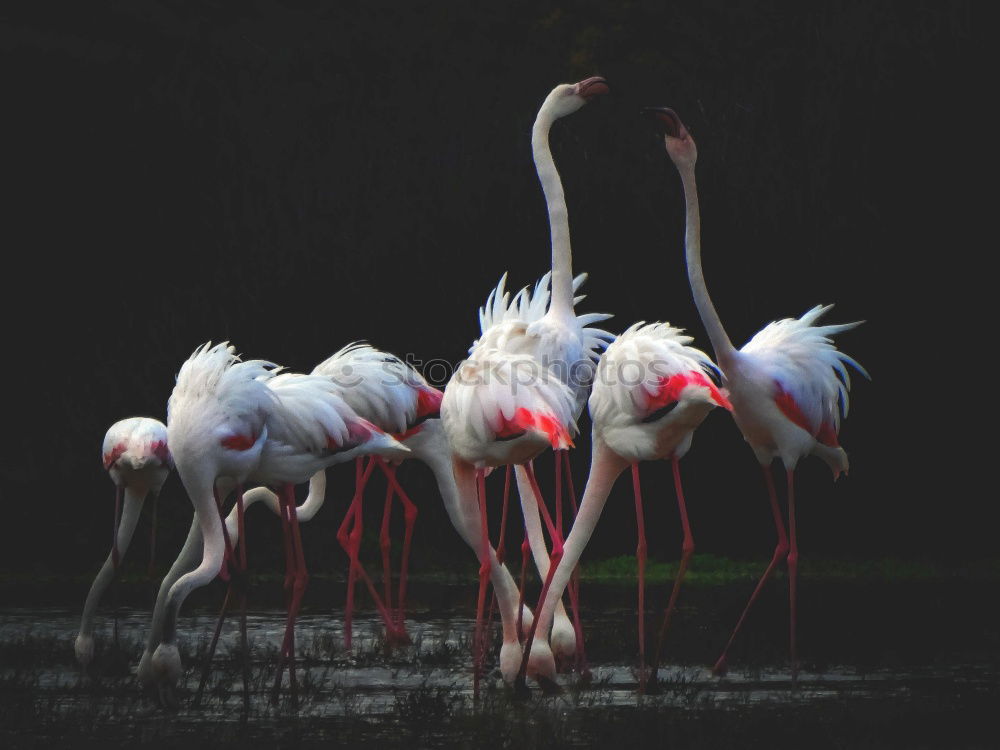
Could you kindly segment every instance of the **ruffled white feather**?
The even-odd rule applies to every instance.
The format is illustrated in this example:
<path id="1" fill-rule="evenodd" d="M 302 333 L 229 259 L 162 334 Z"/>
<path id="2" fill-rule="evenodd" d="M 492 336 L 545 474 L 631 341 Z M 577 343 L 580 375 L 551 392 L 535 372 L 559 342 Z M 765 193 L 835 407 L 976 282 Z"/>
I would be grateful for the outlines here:
<path id="1" fill-rule="evenodd" d="M 419 393 L 422 388 L 430 388 L 425 379 L 412 367 L 395 355 L 381 351 L 363 342 L 355 342 L 347 345 L 313 369 L 312 374 L 327 377 L 338 386 L 340 396 L 356 412 L 387 432 L 398 433 L 405 431 L 417 417 Z"/>
<path id="2" fill-rule="evenodd" d="M 658 394 L 662 379 L 678 374 L 701 372 L 711 375 L 719 370 L 706 353 L 690 345 L 693 339 L 680 329 L 663 322 L 649 323 L 637 322 L 617 337 L 608 347 L 600 359 L 589 403 L 590 415 L 596 425 L 606 425 L 617 421 L 634 422 L 646 416 L 651 399 Z"/>
<path id="3" fill-rule="evenodd" d="M 830 309 L 833 305 L 817 305 L 797 319 L 789 318 L 771 322 L 760 331 L 740 350 L 741 354 L 752 358 L 758 370 L 778 383 L 795 401 L 814 430 L 824 423 L 832 425 L 835 432 L 839 430 L 841 418 L 848 416 L 850 377 L 846 364 L 870 379 L 869 374 L 859 363 L 836 348 L 829 337 L 859 326 L 861 321 L 843 324 L 816 325 L 817 320 Z"/>

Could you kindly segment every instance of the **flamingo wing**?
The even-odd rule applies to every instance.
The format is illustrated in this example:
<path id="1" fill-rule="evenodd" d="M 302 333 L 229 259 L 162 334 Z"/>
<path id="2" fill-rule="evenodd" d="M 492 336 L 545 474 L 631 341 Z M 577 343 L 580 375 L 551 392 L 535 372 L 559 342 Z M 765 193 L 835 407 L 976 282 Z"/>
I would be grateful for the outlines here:
<path id="1" fill-rule="evenodd" d="M 764 374 L 773 381 L 773 397 L 777 406 L 788 419 L 803 428 L 823 444 L 836 446 L 841 420 L 848 415 L 850 380 L 848 365 L 870 379 L 868 372 L 855 360 L 837 349 L 830 337 L 860 325 L 861 321 L 843 324 L 816 325 L 816 321 L 833 306 L 815 306 L 797 319 L 789 318 L 771 322 L 759 332 L 741 349 L 741 353 L 752 357 Z"/>

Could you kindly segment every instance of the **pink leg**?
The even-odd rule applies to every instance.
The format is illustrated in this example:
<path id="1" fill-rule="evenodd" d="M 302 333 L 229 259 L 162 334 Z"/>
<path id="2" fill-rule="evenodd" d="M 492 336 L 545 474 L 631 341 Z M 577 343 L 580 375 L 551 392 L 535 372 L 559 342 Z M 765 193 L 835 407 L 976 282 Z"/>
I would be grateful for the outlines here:
<path id="1" fill-rule="evenodd" d="M 236 580 L 240 580 L 240 585 L 245 587 L 245 580 L 241 577 L 247 571 L 243 495 L 242 486 L 238 484 L 236 488 L 236 500 L 240 553 L 239 561 L 237 561 L 227 532 L 220 499 L 216 492 L 216 498 L 224 531 L 224 537 L 232 563 L 240 576 L 236 579 L 230 578 L 225 597 L 219 613 L 211 642 L 206 656 L 206 660 L 193 705 L 198 706 L 210 672 L 211 665 L 232 596 Z M 241 647 L 243 652 L 244 670 L 244 705 L 248 710 L 249 700 L 249 671 L 246 636 L 246 589 L 240 592 L 241 606 Z M 279 508 L 281 503 L 279 495 Z"/>
<path id="2" fill-rule="evenodd" d="M 510 464 L 505 467 L 505 478 L 504 491 L 502 503 L 500 527 L 499 537 L 496 552 L 498 564 L 503 564 L 505 560 L 505 542 L 506 526 L 509 503 L 509 495 L 512 467 Z M 489 612 L 487 619 L 486 630 L 487 633 L 492 632 L 493 620 L 497 604 L 497 599 L 495 590 L 492 591 Z M 523 601 L 519 608 L 519 612 L 523 613 Z"/>
<path id="3" fill-rule="evenodd" d="M 287 517 L 291 546 L 293 553 L 293 585 L 286 623 L 286 628 L 275 686 L 275 697 L 279 691 L 284 663 L 288 662 L 293 704 L 297 705 L 297 682 L 295 668 L 295 623 L 301 607 L 301 603 L 308 580 L 308 576 L 298 520 L 293 486 L 289 484 L 284 486 L 279 494 L 279 502 L 282 507 L 282 511 Z"/>
<path id="4" fill-rule="evenodd" d="M 672 460 L 675 487 L 683 532 L 682 555 L 666 610 L 663 622 L 658 635 L 657 646 L 653 666 L 653 679 L 656 679 L 663 644 L 679 594 L 681 584 L 684 578 L 689 561 L 695 549 L 693 538 L 690 527 L 680 476 L 679 460 L 675 455 Z"/>
<path id="5" fill-rule="evenodd" d="M 727 670 L 727 658 L 728 652 L 751 607 L 756 600 L 765 583 L 782 558 L 788 554 L 789 544 L 777 499 L 772 476 L 769 467 L 763 467 L 764 475 L 769 495 L 772 513 L 776 528 L 778 540 L 772 559 L 758 583 L 736 625 L 733 632 L 722 653 L 713 668 L 713 672 L 717 675 L 724 675 Z"/>
<path id="6" fill-rule="evenodd" d="M 549 570 L 541 589 L 534 619 L 526 640 L 522 660 L 516 680 L 515 686 L 523 690 L 531 647 L 539 621 L 539 617 L 554 574 L 563 556 L 563 542 L 561 536 L 557 531 L 542 498 L 531 462 L 524 464 L 540 512 L 549 531 L 552 542 Z"/>
<path id="7" fill-rule="evenodd" d="M 292 688 L 293 702 L 297 702 L 297 688 L 295 676 L 295 623 L 301 607 L 302 600 L 308 581 L 308 577 L 296 508 L 293 485 L 288 484 L 285 489 L 286 497 L 286 508 L 289 515 L 289 519 L 292 536 L 295 559 L 295 572 L 292 599 L 286 626 L 286 638 L 288 645 L 287 650 L 289 662 L 290 683 Z"/>
<path id="8" fill-rule="evenodd" d="M 517 624 L 517 632 L 519 641 L 523 642 L 525 635 L 523 631 L 523 614 L 525 593 L 526 575 L 528 564 L 530 549 L 530 545 L 525 526 L 524 533 L 524 537 L 521 546 L 522 559 L 519 580 L 519 598 Z"/>
<path id="9" fill-rule="evenodd" d="M 554 476 L 555 514 L 555 527 L 561 539 L 563 538 L 562 485 L 562 463 L 560 455 L 561 451 L 555 451 Z"/>
<path id="10" fill-rule="evenodd" d="M 794 687 L 797 683 L 798 665 L 796 644 L 797 606 L 796 596 L 797 590 L 798 547 L 797 542 L 794 496 L 794 487 L 793 470 L 787 470 L 787 482 L 790 544 L 787 560 L 789 580 L 790 606 L 790 654 L 792 683 Z"/>
<path id="11" fill-rule="evenodd" d="M 339 542 L 351 558 L 351 566 L 348 577 L 348 593 L 345 611 L 345 648 L 351 648 L 354 592 L 356 581 L 360 577 L 371 597 L 377 610 L 385 625 L 388 638 L 392 641 L 408 643 L 409 639 L 404 630 L 397 627 L 391 614 L 386 608 L 371 579 L 358 558 L 362 528 L 362 506 L 361 501 L 364 489 L 375 465 L 374 461 L 370 461 L 362 472 L 359 462 L 357 466 L 355 495 L 347 514 L 338 531 L 337 536 Z M 348 533 L 347 528 L 353 520 L 354 528 Z"/>
<path id="12" fill-rule="evenodd" d="M 218 616 L 217 621 L 209 647 L 205 658 L 205 662 L 196 693 L 193 702 L 193 707 L 199 707 L 204 689 L 211 670 L 211 665 L 228 609 L 233 589 L 232 581 L 230 582 Z"/>
<path id="13" fill-rule="evenodd" d="M 284 597 L 287 611 L 291 610 L 291 587 L 290 582 L 294 580 L 294 572 L 295 560 L 286 499 L 285 487 L 278 487 L 277 493 L 279 512 L 282 528 L 283 545 L 285 553 L 286 569 L 284 587 Z M 283 673 L 288 657 L 288 628 L 286 619 L 286 628 L 279 654 L 279 658 L 275 681 L 272 693 L 272 701 L 277 702 L 280 691 Z M 291 672 L 292 680 L 295 672 Z"/>
<path id="14" fill-rule="evenodd" d="M 383 568 L 382 573 L 384 592 L 384 602 L 389 610 L 392 611 L 392 579 L 390 553 L 391 549 L 390 530 L 390 523 L 394 490 L 392 482 L 387 482 L 386 492 L 383 510 L 383 514 L 380 531 L 380 546 Z M 375 461 L 388 476 L 386 466 L 381 458 L 376 457 Z"/>
<path id="15" fill-rule="evenodd" d="M 397 595 L 397 626 L 405 632 L 405 606 L 407 587 L 409 559 L 411 549 L 413 530 L 418 513 L 418 509 L 397 481 L 395 468 L 385 463 L 384 467 L 389 483 L 393 486 L 395 491 L 404 507 L 404 517 L 405 527 L 401 566 L 399 587 Z"/>
<path id="16" fill-rule="evenodd" d="M 485 471 L 481 468 L 476 468 L 477 492 L 480 513 L 481 541 L 479 579 L 476 619 L 473 641 L 474 661 L 474 698 L 478 701 L 479 693 L 479 685 L 483 654 L 485 650 L 485 640 L 483 630 L 483 616 L 485 605 L 485 596 L 491 568 L 489 553 L 489 537 L 487 511 L 485 495 Z"/>
<path id="17" fill-rule="evenodd" d="M 632 463 L 632 471 L 638 539 L 636 552 L 638 575 L 638 637 L 639 659 L 639 686 L 640 692 L 645 692 L 646 676 L 644 611 L 644 581 L 647 550 L 638 463 Z"/>
<path id="18" fill-rule="evenodd" d="M 360 519 L 361 513 L 361 500 L 365 484 L 375 464 L 370 461 L 365 469 L 363 458 L 356 458 L 355 463 L 355 492 L 347 513 L 337 533 L 338 540 L 349 556 L 349 567 L 344 621 L 345 633 L 345 648 L 350 650 L 352 646 L 353 610 L 354 592 L 358 565 L 356 543 L 360 541 L 361 527 Z M 347 532 L 353 520 L 354 525 L 351 532 Z"/>
<path id="19" fill-rule="evenodd" d="M 586 679 L 590 677 L 590 672 L 585 655 L 583 631 L 579 603 L 579 566 L 575 566 L 571 576 L 568 589 L 573 617 L 573 623 L 577 647 L 576 652 L 577 670 L 580 675 Z M 556 451 L 557 461 L 562 460 L 567 480 L 568 493 L 570 498 L 574 521 L 577 515 L 578 507 L 572 477 L 571 465 L 568 450 Z"/>

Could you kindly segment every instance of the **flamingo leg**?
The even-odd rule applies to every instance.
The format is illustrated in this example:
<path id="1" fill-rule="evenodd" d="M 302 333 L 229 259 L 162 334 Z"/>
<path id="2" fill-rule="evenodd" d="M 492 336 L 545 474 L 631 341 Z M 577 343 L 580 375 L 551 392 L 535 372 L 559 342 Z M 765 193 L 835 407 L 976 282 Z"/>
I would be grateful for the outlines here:
<path id="1" fill-rule="evenodd" d="M 382 558 L 382 575 L 384 591 L 384 601 L 388 609 L 392 612 L 392 578 L 390 554 L 391 549 L 390 526 L 394 488 L 391 481 L 387 483 L 380 533 L 380 547 Z M 377 456 L 375 460 L 388 478 L 388 473 L 384 461 Z"/>
<path id="2" fill-rule="evenodd" d="M 505 558 L 505 545 L 504 541 L 506 532 L 506 526 L 509 503 L 509 496 L 512 466 L 508 464 L 505 468 L 505 480 L 501 514 L 500 529 L 496 553 L 498 564 L 503 565 Z M 489 613 L 487 617 L 486 630 L 487 633 L 492 632 L 493 619 L 496 611 L 497 603 L 497 598 L 495 588 L 492 592 Z"/>
<path id="3" fill-rule="evenodd" d="M 777 499 L 773 480 L 769 467 L 763 467 L 765 480 L 768 490 L 773 518 L 775 523 L 778 539 L 772 559 L 754 590 L 727 643 L 722 654 L 717 661 L 713 668 L 713 673 L 720 676 L 725 674 L 727 670 L 727 656 L 736 636 L 744 622 L 751 607 L 756 600 L 765 583 L 781 560 L 789 553 L 789 544 Z"/>
<path id="4" fill-rule="evenodd" d="M 562 451 L 555 451 L 554 478 L 555 514 L 555 528 L 560 538 L 563 539 L 562 478 L 562 461 L 559 455 Z"/>
<path id="5" fill-rule="evenodd" d="M 589 679 L 590 673 L 585 654 L 584 641 L 579 602 L 579 566 L 575 566 L 571 576 L 568 588 L 570 599 L 577 648 L 576 651 L 577 671 L 584 679 Z M 568 493 L 571 503 L 573 519 L 575 520 L 578 510 L 575 489 L 572 478 L 571 464 L 568 450 L 556 451 L 557 461 L 561 455 L 567 480 Z"/>
<path id="6" fill-rule="evenodd" d="M 365 483 L 375 463 L 369 461 L 366 469 L 364 465 L 364 459 L 359 457 L 355 462 L 355 493 L 347 514 L 338 531 L 337 536 L 339 542 L 350 558 L 344 620 L 345 634 L 345 648 L 350 650 L 352 646 L 353 614 L 354 592 L 358 565 L 356 544 L 360 543 L 361 527 L 361 500 Z M 355 522 L 351 532 L 346 531 L 351 521 Z"/>
<path id="7" fill-rule="evenodd" d="M 294 581 L 294 570 L 296 562 L 287 504 L 287 497 L 284 486 L 279 488 L 277 493 L 279 508 L 279 514 L 281 519 L 286 560 L 285 593 L 286 608 L 289 614 L 286 620 L 286 628 L 279 654 L 279 661 L 272 693 L 272 702 L 277 702 L 280 691 L 285 664 L 289 657 L 289 630 L 288 625 L 291 609 L 291 587 L 290 582 Z M 293 691 L 293 701 L 297 698 L 297 686 L 295 682 L 294 663 L 290 668 L 290 681 Z"/>
<path id="8" fill-rule="evenodd" d="M 395 467 L 383 462 L 383 468 L 389 481 L 404 507 L 404 518 L 405 526 L 399 585 L 397 596 L 398 627 L 405 632 L 405 606 L 407 587 L 409 560 L 412 543 L 413 530 L 418 513 L 418 509 L 398 482 Z"/>
<path id="9" fill-rule="evenodd" d="M 519 597 L 517 623 L 516 627 L 519 641 L 523 642 L 525 637 L 523 630 L 523 616 L 526 578 L 530 549 L 530 543 L 528 539 L 526 526 L 524 532 L 524 537 L 521 546 L 521 552 L 522 556 L 520 573 L 519 578 Z"/>
<path id="10" fill-rule="evenodd" d="M 632 463 L 632 470 L 638 541 L 636 551 L 638 575 L 638 637 L 639 659 L 639 686 L 640 692 L 645 692 L 646 676 L 645 645 L 645 613 L 644 609 L 645 591 L 645 570 L 647 555 L 647 549 L 638 463 Z"/>
<path id="11" fill-rule="evenodd" d="M 480 552 L 479 589 L 477 599 L 476 621 L 473 640 L 474 678 L 474 699 L 479 700 L 479 685 L 483 658 L 485 650 L 485 640 L 483 630 L 483 616 L 485 604 L 485 596 L 489 577 L 491 570 L 491 563 L 489 555 L 489 537 L 487 511 L 485 495 L 485 470 L 481 468 L 476 468 L 477 494 L 480 513 L 480 527 L 481 537 Z"/>
<path id="12" fill-rule="evenodd" d="M 222 604 L 220 610 L 214 630 L 205 658 L 205 662 L 192 705 L 196 708 L 200 706 L 201 699 L 211 670 L 211 666 L 220 636 L 227 612 L 233 590 L 232 581 L 227 587 L 226 594 Z"/>
<path id="13" fill-rule="evenodd" d="M 535 613 L 541 612 L 554 574 L 564 554 L 563 542 L 543 501 L 531 463 L 527 461 L 524 465 L 540 512 L 545 523 L 549 530 L 552 546 L 549 569 L 542 587 Z M 514 686 L 523 691 L 525 687 L 525 680 L 531 645 L 534 639 L 540 617 L 535 616 L 526 639 L 521 663 Z"/>
<path id="14" fill-rule="evenodd" d="M 223 511 L 224 499 L 219 493 L 218 488 L 213 485 L 213 494 L 220 517 L 222 521 L 222 529 L 224 541 L 224 552 L 222 565 L 218 574 L 218 578 L 223 581 L 228 583 L 230 579 L 230 575 L 229 566 L 234 563 L 233 549 L 230 541 Z"/>
<path id="15" fill-rule="evenodd" d="M 245 586 L 246 560 L 246 544 L 244 534 L 244 511 L 242 485 L 236 485 L 237 497 L 236 502 L 240 550 L 240 555 L 238 563 L 233 552 L 219 495 L 215 492 L 217 507 L 218 505 L 227 550 L 237 572 L 237 576 L 230 576 L 225 597 L 219 613 L 210 644 L 205 657 L 205 663 L 194 700 L 195 707 L 199 705 L 210 672 L 211 666 L 234 589 L 237 585 Z M 246 626 L 244 609 L 241 613 L 241 644 L 244 654 L 244 703 L 248 706 L 249 675 L 246 661 Z M 245 588 L 241 594 L 245 608 Z"/>
<path id="16" fill-rule="evenodd" d="M 362 528 L 362 499 L 364 489 L 376 464 L 371 459 L 365 468 L 361 469 L 361 458 L 356 465 L 356 487 L 354 499 L 337 533 L 338 541 L 351 558 L 351 566 L 348 577 L 348 593 L 345 611 L 345 648 L 351 649 L 353 614 L 354 590 L 359 576 L 365 585 L 384 624 L 390 640 L 404 643 L 409 642 L 408 636 L 396 625 L 391 613 L 387 610 L 370 577 L 358 558 Z M 349 534 L 347 529 L 353 520 L 354 526 Z"/>
<path id="17" fill-rule="evenodd" d="M 674 455 L 672 463 L 675 487 L 683 533 L 682 554 L 677 572 L 662 624 L 658 634 L 657 643 L 652 670 L 652 680 L 656 680 L 663 644 L 679 594 L 681 584 L 685 576 L 688 564 L 695 548 L 688 517 L 681 481 L 679 459 Z"/>
<path id="18" fill-rule="evenodd" d="M 297 703 L 297 689 L 295 677 L 295 623 L 300 610 L 303 596 L 308 583 L 308 576 L 296 507 L 293 485 L 289 484 L 285 486 L 286 498 L 286 507 L 292 532 L 296 566 L 294 579 L 292 601 L 286 626 L 288 643 L 289 670 L 292 689 L 293 703 Z"/>
<path id="19" fill-rule="evenodd" d="M 790 649 L 791 675 L 793 688 L 797 685 L 798 667 L 796 641 L 797 619 L 797 589 L 798 555 L 794 498 L 794 475 L 792 470 L 787 470 L 787 479 L 789 527 L 788 529 L 790 540 L 788 557 L 787 558 L 789 581 L 790 611 Z"/>
<path id="20" fill-rule="evenodd" d="M 295 667 L 295 622 L 301 607 L 301 603 L 308 581 L 308 577 L 297 514 L 293 485 L 286 483 L 279 494 L 279 502 L 282 512 L 286 518 L 289 532 L 293 563 L 293 586 L 289 603 L 286 627 L 275 685 L 275 698 L 279 692 L 284 664 L 288 663 L 290 685 L 293 705 L 298 706 L 297 681 Z"/>

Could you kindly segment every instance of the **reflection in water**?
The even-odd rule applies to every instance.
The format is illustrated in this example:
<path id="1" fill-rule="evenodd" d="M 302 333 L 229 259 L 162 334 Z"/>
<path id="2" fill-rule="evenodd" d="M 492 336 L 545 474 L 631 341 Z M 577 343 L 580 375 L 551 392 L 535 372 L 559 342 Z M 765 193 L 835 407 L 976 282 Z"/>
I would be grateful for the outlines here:
<path id="1" fill-rule="evenodd" d="M 957 662 L 874 669 L 845 665 L 827 665 L 821 670 L 800 670 L 798 690 L 793 691 L 785 665 L 756 665 L 743 671 L 734 670 L 724 679 L 713 677 L 706 666 L 670 663 L 660 669 L 660 690 L 650 695 L 638 696 L 636 674 L 622 626 L 628 613 L 612 610 L 609 614 L 587 613 L 587 635 L 598 644 L 599 659 L 591 659 L 592 680 L 584 686 L 574 673 L 560 676 L 565 691 L 552 701 L 580 711 L 618 706 L 654 705 L 702 710 L 707 707 L 745 709 L 758 704 L 793 703 L 800 705 L 836 698 L 903 697 L 930 683 L 988 685 L 996 683 L 996 667 L 988 662 L 963 663 Z M 387 650 L 378 618 L 362 616 L 355 621 L 355 646 L 350 653 L 343 651 L 343 630 L 339 612 L 301 615 L 296 636 L 303 659 L 299 674 L 304 714 L 317 718 L 375 716 L 400 710 L 401 695 L 446 695 L 448 700 L 471 701 L 470 634 L 474 623 L 468 616 L 417 617 L 408 622 L 413 645 Z M 83 690 L 72 647 L 78 624 L 78 613 L 53 609 L 9 609 L 0 614 L 0 645 L 24 652 L 14 663 L 0 663 L 0 678 L 8 681 L 30 668 L 35 689 L 58 696 L 55 713 L 71 714 L 82 706 L 93 707 L 101 689 L 106 689 L 108 710 L 119 701 L 122 692 L 138 691 L 133 676 L 148 624 L 148 611 L 127 608 L 120 611 L 121 661 L 128 663 L 129 673 L 122 671 L 116 679 L 108 665 L 115 661 L 109 616 L 95 632 L 99 645 L 94 690 Z M 200 709 L 182 708 L 179 715 L 195 722 L 232 718 L 239 710 L 240 675 L 237 619 L 233 616 L 224 627 L 206 699 Z M 255 705 L 265 706 L 284 624 L 282 610 L 251 612 L 248 617 Z M 182 618 L 180 645 L 187 669 L 180 685 L 180 695 L 190 694 L 197 685 L 204 651 L 214 629 L 214 615 L 198 613 Z M 614 637 L 620 644 L 616 658 L 607 658 L 609 649 L 601 645 Z M 503 690 L 497 671 L 487 676 L 494 689 Z"/>

